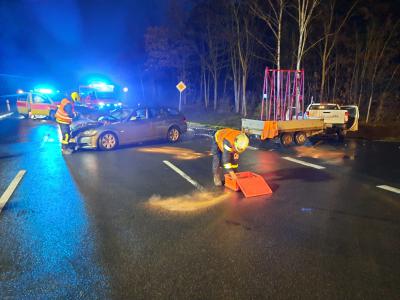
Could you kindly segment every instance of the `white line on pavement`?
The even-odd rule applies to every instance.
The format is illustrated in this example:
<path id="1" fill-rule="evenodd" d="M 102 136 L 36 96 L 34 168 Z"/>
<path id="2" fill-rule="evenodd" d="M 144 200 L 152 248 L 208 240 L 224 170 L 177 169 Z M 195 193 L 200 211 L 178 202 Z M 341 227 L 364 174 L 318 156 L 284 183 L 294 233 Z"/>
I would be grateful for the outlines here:
<path id="1" fill-rule="evenodd" d="M 386 185 L 378 185 L 377 188 L 378 188 L 392 192 L 399 194 L 400 194 L 400 189 Z"/>
<path id="2" fill-rule="evenodd" d="M 0 213 L 15 190 L 22 179 L 26 172 L 26 170 L 20 170 L 10 184 L 6 190 L 3 194 L 0 199 Z"/>
<path id="3" fill-rule="evenodd" d="M 248 146 L 248 149 L 253 150 L 260 150 L 257 148 L 252 146 Z"/>
<path id="4" fill-rule="evenodd" d="M 1 115 L 0 116 L 0 120 L 7 117 L 12 115 L 14 113 L 12 112 L 8 113 L 5 114 Z"/>
<path id="5" fill-rule="evenodd" d="M 202 191 L 204 190 L 204 187 L 202 186 L 185 173 L 177 167 L 170 162 L 165 160 L 162 162 L 164 163 L 168 166 L 185 179 L 199 190 Z"/>
<path id="6" fill-rule="evenodd" d="M 282 157 L 283 159 L 297 163 L 303 165 L 313 168 L 318 169 L 325 169 L 325 167 L 310 163 L 299 160 L 289 157 Z"/>

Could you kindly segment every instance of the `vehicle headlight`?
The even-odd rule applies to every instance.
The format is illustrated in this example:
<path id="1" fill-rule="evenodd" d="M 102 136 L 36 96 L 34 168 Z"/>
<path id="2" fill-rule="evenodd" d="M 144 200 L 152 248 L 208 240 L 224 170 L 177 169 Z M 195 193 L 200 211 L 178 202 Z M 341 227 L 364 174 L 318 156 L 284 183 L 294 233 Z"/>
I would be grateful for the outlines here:
<path id="1" fill-rule="evenodd" d="M 91 129 L 92 130 L 87 130 L 82 133 L 83 135 L 88 136 L 93 136 L 97 134 L 97 130 Z"/>

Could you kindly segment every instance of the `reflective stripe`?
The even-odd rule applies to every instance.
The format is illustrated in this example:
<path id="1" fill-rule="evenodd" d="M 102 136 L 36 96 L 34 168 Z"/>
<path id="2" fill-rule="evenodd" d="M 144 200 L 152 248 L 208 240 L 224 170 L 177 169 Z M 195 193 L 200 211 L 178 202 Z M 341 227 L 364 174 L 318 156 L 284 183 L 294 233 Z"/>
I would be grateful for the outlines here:
<path id="1" fill-rule="evenodd" d="M 232 163 L 231 168 L 238 168 L 238 164 L 234 165 Z"/>
<path id="2" fill-rule="evenodd" d="M 69 144 L 69 135 L 70 134 L 66 133 L 64 138 L 62 139 L 61 143 L 64 144 Z"/>
<path id="3" fill-rule="evenodd" d="M 71 124 L 72 123 L 72 119 L 64 109 L 66 105 L 71 104 L 72 106 L 72 112 L 74 112 L 74 106 L 73 102 L 72 102 L 67 99 L 63 99 L 61 102 L 61 104 L 59 105 L 55 115 L 57 123 L 67 124 Z"/>
<path id="4" fill-rule="evenodd" d="M 231 169 L 232 168 L 232 164 L 230 163 L 226 163 L 228 164 L 224 164 L 224 168 L 227 169 Z"/>
<path id="5" fill-rule="evenodd" d="M 72 123 L 68 122 L 62 121 L 60 119 L 56 119 L 57 122 L 63 124 L 69 125 Z"/>
<path id="6" fill-rule="evenodd" d="M 225 149 L 230 152 L 232 152 L 232 148 L 225 144 L 224 146 L 224 150 Z"/>

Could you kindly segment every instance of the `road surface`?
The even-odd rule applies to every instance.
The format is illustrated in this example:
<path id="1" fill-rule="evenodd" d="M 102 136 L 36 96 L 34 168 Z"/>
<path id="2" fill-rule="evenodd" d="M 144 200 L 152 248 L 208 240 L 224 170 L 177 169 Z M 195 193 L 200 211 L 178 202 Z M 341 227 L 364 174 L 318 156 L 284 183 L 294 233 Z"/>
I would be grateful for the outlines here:
<path id="1" fill-rule="evenodd" d="M 206 133 L 190 132 L 182 142 L 172 145 L 161 142 L 128 147 L 110 152 L 82 151 L 66 157 L 61 156 L 57 128 L 53 122 L 8 118 L 0 121 L 0 196 L 8 190 L 18 173 L 22 177 L 0 214 L 0 299 L 77 298 L 86 299 L 328 299 L 398 299 L 400 292 L 400 193 L 400 144 L 349 140 L 343 145 L 322 139 L 306 146 L 284 149 L 275 143 L 254 143 L 241 157 L 241 170 L 256 172 L 264 177 L 274 192 L 271 196 L 244 199 L 241 194 L 213 187 L 211 174 L 210 139 Z"/>

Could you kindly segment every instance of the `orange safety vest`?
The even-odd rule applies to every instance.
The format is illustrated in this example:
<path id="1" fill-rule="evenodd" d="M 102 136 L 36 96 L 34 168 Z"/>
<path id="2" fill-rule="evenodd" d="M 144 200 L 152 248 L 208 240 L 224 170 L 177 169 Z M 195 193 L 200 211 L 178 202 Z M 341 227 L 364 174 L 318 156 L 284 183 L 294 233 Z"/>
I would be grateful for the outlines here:
<path id="1" fill-rule="evenodd" d="M 219 149 L 223 152 L 224 150 L 224 140 L 227 140 L 231 146 L 231 150 L 227 149 L 230 153 L 235 151 L 234 147 L 234 143 L 236 138 L 240 133 L 241 135 L 241 131 L 233 129 L 227 128 L 226 129 L 222 129 L 217 131 L 215 135 L 215 140 L 217 144 Z"/>
<path id="2" fill-rule="evenodd" d="M 73 105 L 72 106 L 72 110 L 74 113 L 74 103 L 68 99 L 66 98 L 64 98 L 61 102 L 55 115 L 56 121 L 59 123 L 66 124 L 70 124 L 72 123 L 72 119 L 65 110 L 65 106 L 69 104 Z"/>

